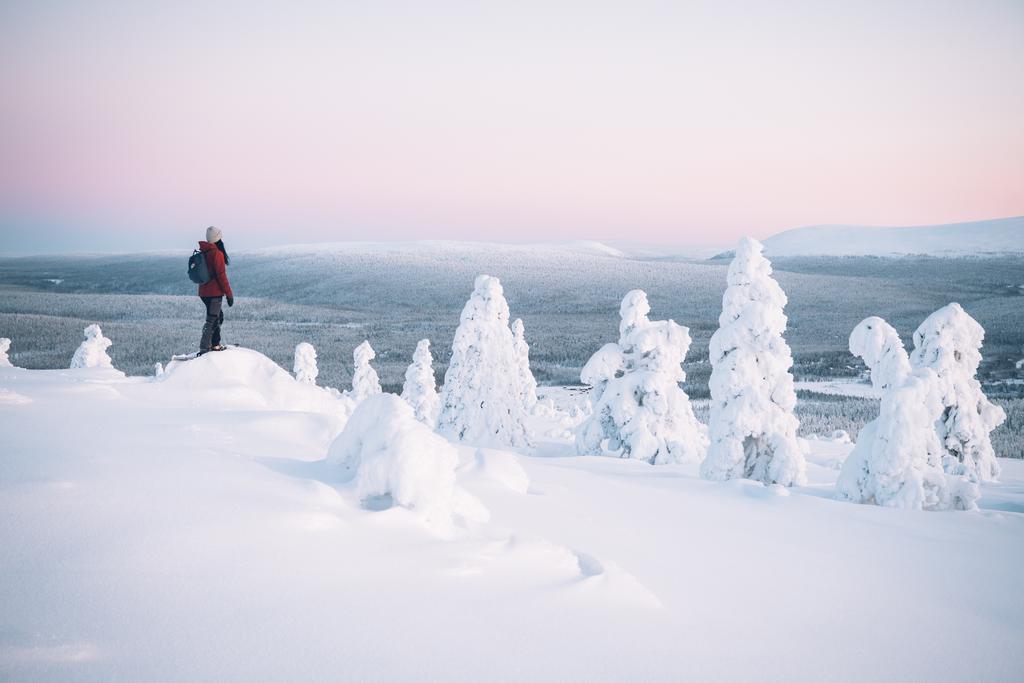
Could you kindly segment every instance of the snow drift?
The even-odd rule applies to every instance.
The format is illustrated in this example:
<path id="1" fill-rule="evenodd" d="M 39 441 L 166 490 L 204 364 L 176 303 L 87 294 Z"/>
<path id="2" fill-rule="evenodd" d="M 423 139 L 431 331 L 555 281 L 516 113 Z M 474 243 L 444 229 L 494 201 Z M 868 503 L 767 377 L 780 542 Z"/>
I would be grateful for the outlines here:
<path id="1" fill-rule="evenodd" d="M 399 397 L 389 394 L 378 394 L 363 400 L 352 415 L 344 430 L 330 446 L 328 462 L 339 469 L 345 478 L 353 479 L 357 496 L 366 505 L 373 508 L 388 507 L 393 504 L 410 509 L 430 523 L 449 528 L 457 512 L 466 510 L 468 494 L 457 489 L 455 471 L 459 462 L 458 453 L 450 443 L 417 420 L 411 406 Z"/>
<path id="2" fill-rule="evenodd" d="M 191 360 L 170 362 L 156 381 L 167 385 L 168 390 L 190 392 L 197 406 L 213 410 L 222 410 L 230 406 L 236 409 L 262 409 L 323 412 L 337 416 L 344 421 L 354 408 L 352 401 L 315 385 L 299 381 L 267 357 L 254 350 L 232 347 L 224 351 L 208 353 Z"/>

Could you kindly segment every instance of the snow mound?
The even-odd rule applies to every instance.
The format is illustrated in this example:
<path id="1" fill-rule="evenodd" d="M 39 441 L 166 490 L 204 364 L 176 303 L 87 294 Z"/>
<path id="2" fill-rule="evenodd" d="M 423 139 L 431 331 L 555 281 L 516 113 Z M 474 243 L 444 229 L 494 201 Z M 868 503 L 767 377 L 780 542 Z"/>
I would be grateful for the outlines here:
<path id="1" fill-rule="evenodd" d="M 915 255 L 960 256 L 989 253 L 1024 253 L 1024 216 L 1001 219 L 930 226 L 902 227 L 872 227 L 841 225 L 812 226 L 792 229 L 764 239 L 765 252 L 772 256 L 810 256 L 814 255 L 857 256 Z"/>
<path id="2" fill-rule="evenodd" d="M 230 348 L 224 351 L 208 353 L 191 360 L 170 362 L 156 381 L 190 394 L 198 407 L 210 410 L 285 410 L 321 412 L 348 415 L 354 406 L 347 398 L 333 396 L 321 387 L 300 382 L 270 359 L 257 351 L 241 348 Z"/>
<path id="3" fill-rule="evenodd" d="M 503 486 L 517 493 L 525 494 L 529 491 L 530 479 L 518 460 L 513 452 L 482 448 L 476 450 L 473 462 L 459 473 Z"/>
<path id="4" fill-rule="evenodd" d="M 356 494 L 365 507 L 378 510 L 396 505 L 410 509 L 429 523 L 442 527 L 450 527 L 456 515 L 466 517 L 470 496 L 457 487 L 455 471 L 458 465 L 458 454 L 453 445 L 420 422 L 407 402 L 392 394 L 376 394 L 363 400 L 352 415 L 343 431 L 330 446 L 327 460 L 354 481 Z"/>
<path id="5" fill-rule="evenodd" d="M 613 605 L 634 610 L 663 610 L 664 605 L 657 595 L 632 575 L 613 562 L 532 535 L 513 533 L 506 537 L 494 540 L 480 554 L 458 569 L 461 575 L 473 575 L 485 573 L 508 589 L 521 589 L 527 586 L 550 593 L 553 588 L 563 592 L 577 604 L 592 605 L 596 604 Z"/>

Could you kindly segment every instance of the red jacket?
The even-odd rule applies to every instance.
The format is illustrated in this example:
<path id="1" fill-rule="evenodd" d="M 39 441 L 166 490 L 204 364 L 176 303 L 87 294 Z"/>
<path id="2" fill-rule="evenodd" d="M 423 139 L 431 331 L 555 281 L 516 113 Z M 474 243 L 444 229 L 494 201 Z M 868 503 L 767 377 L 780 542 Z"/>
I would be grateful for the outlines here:
<path id="1" fill-rule="evenodd" d="M 226 296 L 233 299 L 233 294 L 227 276 L 224 255 L 215 244 L 204 241 L 199 241 L 199 249 L 204 254 L 211 279 L 206 283 L 199 286 L 197 294 L 201 297 L 209 297 Z"/>

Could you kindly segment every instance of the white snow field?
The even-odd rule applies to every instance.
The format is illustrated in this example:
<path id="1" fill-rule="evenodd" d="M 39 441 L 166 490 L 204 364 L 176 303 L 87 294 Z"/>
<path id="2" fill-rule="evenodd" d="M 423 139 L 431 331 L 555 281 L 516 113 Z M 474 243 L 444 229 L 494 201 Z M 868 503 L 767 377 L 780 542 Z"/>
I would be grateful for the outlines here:
<path id="1" fill-rule="evenodd" d="M 764 240 L 765 252 L 769 257 L 796 256 L 878 256 L 909 255 L 958 256 L 1024 252 L 1024 216 L 1009 218 L 929 226 L 899 227 L 874 227 L 839 225 L 810 226 L 784 231 Z"/>
<path id="2" fill-rule="evenodd" d="M 575 455 L 567 409 L 580 392 L 543 390 L 531 419 L 532 446 L 517 453 L 451 444 L 458 458 L 403 406 L 381 396 L 371 400 L 402 440 L 360 447 L 363 457 L 387 458 L 389 477 L 443 476 L 455 465 L 456 488 L 479 501 L 477 512 L 438 527 L 410 508 L 357 499 L 357 482 L 325 458 L 354 407 L 342 394 L 300 382 L 254 350 L 232 349 L 168 366 L 160 378 L 127 377 L 114 369 L 0 370 L 0 456 L 0 680 L 247 681 L 269 680 L 424 681 L 946 680 L 1019 681 L 1024 664 L 1024 591 L 1024 462 L 1002 459 L 1001 483 L 982 483 L 979 511 L 921 512 L 839 502 L 832 488 L 850 443 L 808 440 L 808 484 L 788 489 L 741 479 L 722 483 L 699 479 L 698 463 L 653 465 L 627 458 Z M 435 465 L 425 474 L 401 468 L 424 433 Z M 359 434 L 370 435 L 364 410 Z"/>

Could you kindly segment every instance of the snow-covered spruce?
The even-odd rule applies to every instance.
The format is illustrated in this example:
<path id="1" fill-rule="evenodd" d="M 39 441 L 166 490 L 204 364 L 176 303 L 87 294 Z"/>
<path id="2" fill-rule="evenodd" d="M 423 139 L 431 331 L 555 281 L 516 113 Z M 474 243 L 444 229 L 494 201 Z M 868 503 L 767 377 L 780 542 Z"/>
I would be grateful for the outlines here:
<path id="1" fill-rule="evenodd" d="M 525 421 L 526 417 L 519 390 L 519 377 L 513 335 L 509 327 L 509 310 L 499 279 L 481 274 L 475 280 L 473 293 L 464 308 L 453 340 L 452 353 L 441 394 L 441 410 L 438 422 L 438 430 L 450 438 L 481 446 L 521 446 L 528 443 Z"/>
<path id="2" fill-rule="evenodd" d="M 861 322 L 851 333 L 849 347 L 852 354 L 863 359 L 870 370 L 873 385 L 883 390 L 879 416 L 860 430 L 855 447 L 843 464 L 836 486 L 839 499 L 902 508 L 934 510 L 949 509 L 973 509 L 979 494 L 977 486 L 963 477 L 946 475 L 941 466 L 942 449 L 933 424 L 942 412 L 937 374 L 929 368 L 911 370 L 910 361 L 895 329 L 879 317 L 871 317 Z"/>
<path id="3" fill-rule="evenodd" d="M 606 449 L 619 452 L 622 456 L 659 464 L 695 461 L 704 457 L 707 446 L 706 428 L 695 417 L 687 395 L 679 384 L 685 380 L 682 364 L 692 342 L 688 330 L 673 321 L 649 321 L 650 308 L 644 291 L 634 290 L 626 295 L 620 307 L 620 342 L 606 344 L 591 357 L 581 372 L 581 380 L 591 387 L 592 414 L 576 429 L 577 450 L 582 454 L 600 454 Z"/>
<path id="4" fill-rule="evenodd" d="M 293 373 L 296 380 L 301 383 L 306 384 L 315 385 L 318 376 L 317 357 L 316 351 L 314 346 L 307 342 L 301 342 L 295 346 L 294 354 Z"/>
<path id="5" fill-rule="evenodd" d="M 73 369 L 84 368 L 104 367 L 109 368 L 113 367 L 111 359 L 105 350 L 113 344 L 111 340 L 103 336 L 100 326 L 96 324 L 91 324 L 84 329 L 85 340 L 77 349 L 72 359 L 70 367 Z"/>
<path id="6" fill-rule="evenodd" d="M 888 390 L 902 385 L 912 371 L 909 359 L 904 346 L 896 330 L 883 319 L 872 315 L 859 323 L 851 333 L 848 344 L 851 354 L 862 359 L 868 367 L 873 388 L 882 394 Z"/>
<path id="7" fill-rule="evenodd" d="M 354 411 L 342 432 L 329 447 L 328 462 L 342 470 L 350 480 L 354 477 L 356 494 L 366 507 L 379 508 L 392 504 L 411 509 L 428 521 L 443 526 L 450 525 L 456 512 L 463 512 L 466 507 L 482 510 L 482 504 L 465 505 L 474 499 L 457 487 L 455 471 L 458 464 L 458 455 L 452 444 L 416 419 L 411 406 L 399 397 L 391 394 L 379 394 L 365 399 Z"/>
<path id="8" fill-rule="evenodd" d="M 344 394 L 357 403 L 371 396 L 382 392 L 378 374 L 369 363 L 376 355 L 368 341 L 364 341 L 354 349 L 353 355 L 354 361 L 354 369 L 352 381 L 352 389 Z"/>
<path id="9" fill-rule="evenodd" d="M 11 340 L 8 338 L 0 338 L 0 367 L 13 367 L 8 354 L 11 344 Z"/>
<path id="10" fill-rule="evenodd" d="M 915 348 L 910 363 L 916 368 L 931 368 L 937 375 L 943 411 L 936 424 L 937 433 L 944 450 L 943 467 L 947 473 L 969 476 L 974 481 L 996 481 L 1001 473 L 990 438 L 990 432 L 1005 421 L 1006 415 L 1002 408 L 990 402 L 983 392 L 976 375 L 982 357 L 980 352 L 984 337 L 984 328 L 957 303 L 951 303 L 930 315 L 915 331 L 913 338 Z"/>
<path id="11" fill-rule="evenodd" d="M 709 347 L 712 370 L 710 381 L 710 444 L 707 457 L 701 467 L 701 476 L 715 481 L 744 477 L 770 484 L 792 485 L 805 483 L 806 464 L 797 440 L 798 421 L 793 413 L 796 397 L 790 369 L 793 363 L 790 349 L 783 337 L 787 322 L 784 311 L 788 298 L 773 277 L 771 263 L 762 255 L 763 247 L 757 240 L 747 237 L 740 240 L 728 272 L 719 329 L 712 336 Z"/>
<path id="12" fill-rule="evenodd" d="M 530 368 L 529 357 L 529 346 L 525 339 L 524 323 L 518 318 L 513 322 L 511 327 L 514 339 L 513 345 L 517 364 L 520 397 L 525 411 L 529 414 L 533 411 L 537 404 L 537 383 Z"/>
<path id="13" fill-rule="evenodd" d="M 433 360 L 430 350 L 430 343 L 428 339 L 423 339 L 418 342 L 413 355 L 412 363 L 407 369 L 401 397 L 411 406 L 417 419 L 421 422 L 431 427 L 436 426 L 440 399 L 436 389 L 436 382 L 432 364 Z"/>

